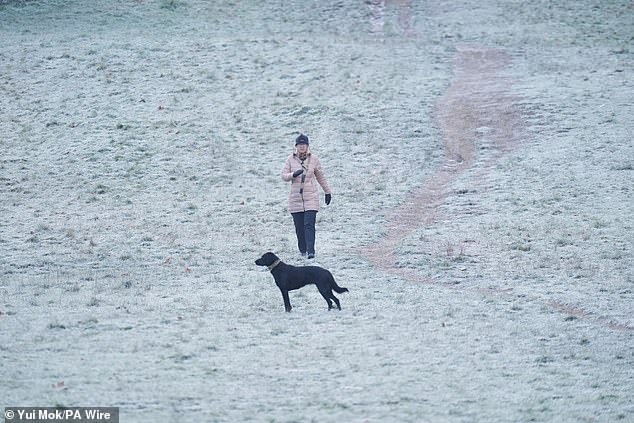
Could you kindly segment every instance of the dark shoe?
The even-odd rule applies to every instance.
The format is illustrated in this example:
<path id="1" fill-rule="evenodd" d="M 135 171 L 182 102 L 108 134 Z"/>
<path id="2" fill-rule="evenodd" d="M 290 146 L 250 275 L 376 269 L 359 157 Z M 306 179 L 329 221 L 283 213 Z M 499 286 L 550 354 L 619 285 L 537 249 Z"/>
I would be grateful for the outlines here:
<path id="1" fill-rule="evenodd" d="M 313 259 L 315 258 L 315 254 L 313 253 L 308 253 L 307 256 L 308 259 Z"/>

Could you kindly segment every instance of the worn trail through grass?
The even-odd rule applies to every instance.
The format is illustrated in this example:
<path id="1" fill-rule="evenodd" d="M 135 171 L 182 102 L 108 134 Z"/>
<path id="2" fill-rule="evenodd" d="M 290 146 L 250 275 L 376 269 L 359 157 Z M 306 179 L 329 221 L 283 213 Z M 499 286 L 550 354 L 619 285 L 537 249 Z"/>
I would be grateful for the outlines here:
<path id="1" fill-rule="evenodd" d="M 505 67 L 509 65 L 510 59 L 504 51 L 475 44 L 460 45 L 454 60 L 454 77 L 446 93 L 437 99 L 434 109 L 434 119 L 441 132 L 445 159 L 443 163 L 418 189 L 409 196 L 409 200 L 386 214 L 386 235 L 381 242 L 364 249 L 364 254 L 376 268 L 414 283 L 441 284 L 433 278 L 421 274 L 413 269 L 400 266 L 395 250 L 402 241 L 422 225 L 428 225 L 438 220 L 441 206 L 451 192 L 452 185 L 468 171 L 475 171 L 469 183 L 480 190 L 479 182 L 486 174 L 486 170 L 504 155 L 521 146 L 525 138 L 524 125 L 519 98 L 513 94 L 511 80 L 504 73 Z M 634 330 L 632 326 L 589 313 L 582 307 L 572 307 L 551 299 L 539 298 L 542 302 L 557 311 L 595 322 L 616 330 Z M 513 289 L 497 289 L 478 287 L 474 291 L 492 295 L 513 295 Z M 489 144 L 486 157 L 477 157 L 477 140 L 484 133 Z M 454 289 L 475 289 L 443 284 Z"/>

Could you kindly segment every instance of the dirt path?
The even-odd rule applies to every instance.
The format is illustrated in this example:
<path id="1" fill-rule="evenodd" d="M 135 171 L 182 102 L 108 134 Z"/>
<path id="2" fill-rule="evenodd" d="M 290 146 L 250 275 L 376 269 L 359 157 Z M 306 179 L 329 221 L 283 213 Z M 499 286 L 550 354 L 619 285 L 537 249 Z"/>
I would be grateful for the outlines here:
<path id="1" fill-rule="evenodd" d="M 500 155 L 519 144 L 522 130 L 522 120 L 514 98 L 510 94 L 510 82 L 502 73 L 509 60 L 502 51 L 475 45 L 461 45 L 455 58 L 453 81 L 445 94 L 438 99 L 435 105 L 434 118 L 442 134 L 445 161 L 422 186 L 412 193 L 407 202 L 388 213 L 386 226 L 388 234 L 380 243 L 365 250 L 365 255 L 377 268 L 395 274 L 413 282 L 434 283 L 432 279 L 424 277 L 413 270 L 399 268 L 394 250 L 405 238 L 420 227 L 431 223 L 439 217 L 439 206 L 443 204 L 451 189 L 452 184 L 466 171 L 476 167 L 476 141 L 479 133 L 486 132 L 487 138 L 492 143 L 487 161 L 496 161 Z"/>
<path id="2" fill-rule="evenodd" d="M 377 269 L 416 283 L 439 284 L 433 278 L 427 277 L 412 269 L 399 266 L 395 251 L 402 241 L 422 226 L 429 225 L 441 217 L 441 206 L 449 195 L 453 184 L 466 171 L 475 170 L 477 175 L 485 177 L 488 168 L 503 155 L 518 147 L 521 143 L 524 132 L 524 125 L 518 99 L 511 91 L 511 81 L 503 73 L 510 60 L 503 51 L 484 47 L 479 45 L 470 44 L 459 46 L 454 65 L 454 78 L 446 93 L 437 100 L 434 110 L 434 118 L 442 136 L 445 161 L 410 197 L 408 201 L 387 214 L 386 219 L 387 236 L 379 243 L 366 248 L 363 253 Z M 594 321 L 615 330 L 634 330 L 630 325 L 613 321 L 601 316 L 596 316 L 580 307 L 572 307 L 550 299 L 540 299 L 548 306 L 562 313 Z M 479 134 L 486 134 L 487 145 L 486 155 L 477 156 Z M 480 293 L 510 295 L 513 290 L 498 290 L 487 288 L 475 288 Z M 479 188 L 479 178 L 470 180 L 472 187 Z M 451 285 L 455 289 L 466 289 Z"/>

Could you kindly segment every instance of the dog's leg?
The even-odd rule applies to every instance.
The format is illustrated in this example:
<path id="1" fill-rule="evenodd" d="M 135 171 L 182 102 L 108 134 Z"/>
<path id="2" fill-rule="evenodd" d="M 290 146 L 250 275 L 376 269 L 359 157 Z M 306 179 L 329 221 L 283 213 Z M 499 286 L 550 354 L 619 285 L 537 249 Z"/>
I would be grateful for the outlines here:
<path id="1" fill-rule="evenodd" d="M 334 295 L 331 291 L 330 294 L 331 299 L 335 302 L 335 303 L 339 311 L 340 310 L 341 310 L 340 302 L 339 301 Z"/>
<path id="2" fill-rule="evenodd" d="M 285 308 L 286 312 L 291 312 L 292 307 L 290 303 L 289 294 L 288 296 L 288 291 L 285 290 L 281 290 L 283 298 Z"/>
<path id="3" fill-rule="evenodd" d="M 333 306 L 331 299 L 332 294 L 328 288 L 324 288 L 318 287 L 319 292 L 326 301 L 328 305 L 328 310 L 332 310 Z"/>

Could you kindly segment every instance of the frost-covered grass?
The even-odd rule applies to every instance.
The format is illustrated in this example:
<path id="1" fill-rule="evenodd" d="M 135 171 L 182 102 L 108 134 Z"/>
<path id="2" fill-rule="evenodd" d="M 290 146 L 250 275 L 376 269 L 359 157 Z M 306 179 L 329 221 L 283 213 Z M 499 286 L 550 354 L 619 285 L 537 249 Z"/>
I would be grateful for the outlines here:
<path id="1" fill-rule="evenodd" d="M 96 2 L 76 1 L 0 1 L 0 128 L 0 375 L 0 397 L 5 405 L 97 405 L 121 407 L 121 421 L 628 421 L 633 418 L 634 370 L 632 179 L 632 6 L 627 2 L 500 4 L 491 1 L 450 3 L 412 2 L 410 18 L 399 21 L 398 5 L 386 5 L 382 32 L 377 32 L 377 11 L 363 2 L 280 2 L 128 1 Z M 486 127 L 478 135 L 475 164 L 453 181 L 431 224 L 414 227 L 395 248 L 399 266 L 421 276 L 422 284 L 371 266 L 362 250 L 383 240 L 395 209 L 444 164 L 443 141 L 433 114 L 434 104 L 451 83 L 456 45 L 473 42 L 505 51 L 512 59 L 507 68 L 526 126 L 519 147 L 498 156 L 488 147 Z M 287 188 L 278 175 L 298 131 L 307 132 L 326 169 L 334 194 L 332 204 L 318 213 L 317 257 L 351 293 L 340 295 L 343 311 L 330 313 L 315 288 L 292 293 L 293 313 L 286 314 L 271 275 L 253 262 L 263 251 L 274 250 L 288 263 L 298 264 L 291 218 L 285 211 Z"/>

